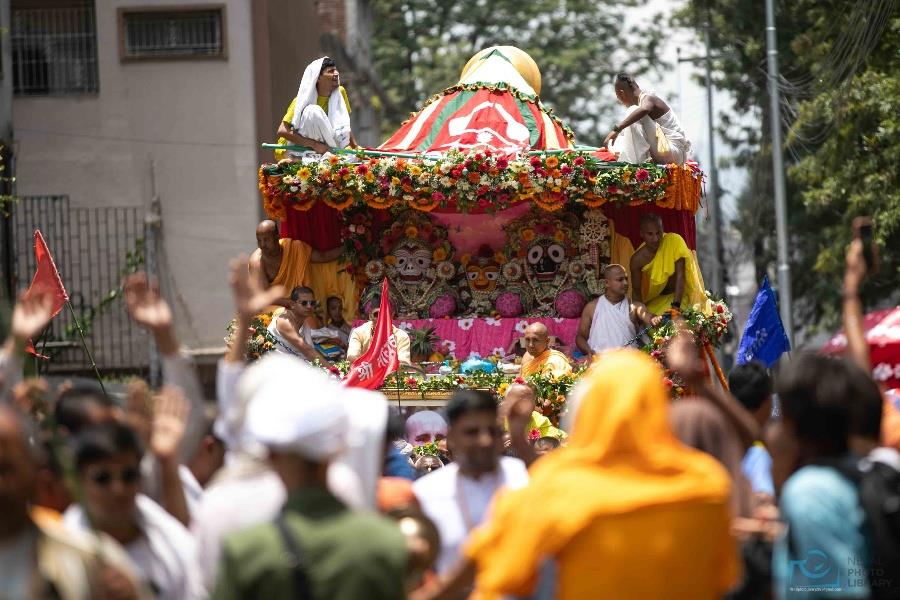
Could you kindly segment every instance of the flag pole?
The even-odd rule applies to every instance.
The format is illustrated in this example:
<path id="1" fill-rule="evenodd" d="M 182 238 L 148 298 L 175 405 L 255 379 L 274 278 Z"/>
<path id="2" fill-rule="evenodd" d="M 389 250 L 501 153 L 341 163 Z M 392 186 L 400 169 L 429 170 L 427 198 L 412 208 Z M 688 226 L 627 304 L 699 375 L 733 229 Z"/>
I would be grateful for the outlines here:
<path id="1" fill-rule="evenodd" d="M 85 338 L 83 330 L 79 322 L 73 306 L 69 300 L 66 300 L 66 305 L 70 312 L 74 324 L 78 332 L 84 349 L 101 389 L 102 393 L 108 398 L 108 394 L 102 381 L 100 373 Z"/>

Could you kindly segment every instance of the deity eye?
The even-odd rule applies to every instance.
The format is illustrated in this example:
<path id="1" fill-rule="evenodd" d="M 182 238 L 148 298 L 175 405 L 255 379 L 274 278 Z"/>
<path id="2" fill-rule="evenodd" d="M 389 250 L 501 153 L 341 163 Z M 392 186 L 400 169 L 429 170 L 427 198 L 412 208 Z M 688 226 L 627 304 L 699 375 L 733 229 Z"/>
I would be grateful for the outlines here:
<path id="1" fill-rule="evenodd" d="M 527 256 L 527 261 L 531 264 L 537 264 L 541 259 L 543 257 L 544 251 L 542 247 L 538 245 L 529 248 Z"/>
<path id="2" fill-rule="evenodd" d="M 477 279 L 479 275 L 478 271 L 469 271 L 468 273 L 467 271 L 467 276 L 468 280 L 472 281 Z"/>
<path id="3" fill-rule="evenodd" d="M 485 276 L 488 280 L 492 281 L 497 280 L 499 276 L 499 272 L 495 271 L 485 271 Z"/>
<path id="4" fill-rule="evenodd" d="M 548 255 L 555 263 L 560 263 L 564 260 L 565 256 L 565 249 L 558 244 L 552 244 L 547 250 Z"/>
<path id="5" fill-rule="evenodd" d="M 396 255 L 397 261 L 397 267 L 399 268 L 403 268 L 406 264 L 408 260 L 408 257 L 404 256 Z"/>
<path id="6" fill-rule="evenodd" d="M 416 257 L 415 260 L 416 265 L 420 268 L 423 269 L 427 268 L 430 262 L 428 258 L 420 257 Z"/>

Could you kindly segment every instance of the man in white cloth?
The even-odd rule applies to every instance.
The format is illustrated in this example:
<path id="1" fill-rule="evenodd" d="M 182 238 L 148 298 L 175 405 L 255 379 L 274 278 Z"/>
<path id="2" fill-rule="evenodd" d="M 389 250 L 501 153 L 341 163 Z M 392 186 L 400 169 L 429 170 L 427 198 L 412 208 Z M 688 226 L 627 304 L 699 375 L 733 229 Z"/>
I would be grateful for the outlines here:
<path id="1" fill-rule="evenodd" d="M 277 133 L 280 145 L 289 142 L 309 147 L 318 154 L 323 154 L 331 149 L 357 145 L 351 130 L 349 101 L 345 89 L 340 84 L 340 76 L 334 60 L 328 57 L 322 57 L 309 64 L 304 71 L 296 98 L 288 108 Z"/>
<path id="2" fill-rule="evenodd" d="M 379 292 L 369 301 L 369 321 L 351 330 L 348 343 L 347 360 L 352 363 L 367 351 L 373 339 L 374 327 L 380 313 L 380 303 L 381 297 Z M 410 339 L 408 334 L 403 330 L 393 326 L 393 334 L 397 348 L 399 362 L 407 365 L 411 364 L 410 353 Z"/>
<path id="3" fill-rule="evenodd" d="M 496 492 L 502 488 L 517 489 L 527 485 L 528 475 L 525 464 L 517 458 L 502 457 L 502 428 L 499 422 L 497 402 L 485 391 L 465 389 L 456 391 L 447 403 L 446 412 L 449 423 L 448 444 L 453 454 L 454 462 L 423 477 L 413 484 L 413 491 L 423 511 L 435 524 L 439 530 L 441 547 L 436 564 L 438 574 L 445 575 L 460 562 L 462 545 L 472 529 L 484 522 L 490 503 Z"/>
<path id="4" fill-rule="evenodd" d="M 691 158 L 691 144 L 678 118 L 668 104 L 652 92 L 643 92 L 632 76 L 625 74 L 617 74 L 615 82 L 615 92 L 618 100 L 631 110 L 625 119 L 606 136 L 604 143 L 613 152 L 617 154 L 619 161 L 633 163 L 643 163 L 650 157 L 656 164 L 683 164 Z"/>
<path id="5" fill-rule="evenodd" d="M 629 285 L 627 272 L 622 265 L 611 264 L 604 269 L 605 291 L 603 295 L 587 304 L 583 310 L 576 338 L 576 345 L 581 352 L 588 356 L 594 355 L 608 349 L 626 346 L 630 341 L 633 346 L 639 324 L 658 325 L 662 318 L 651 313 L 642 305 L 637 306 L 631 303 L 627 293 Z"/>

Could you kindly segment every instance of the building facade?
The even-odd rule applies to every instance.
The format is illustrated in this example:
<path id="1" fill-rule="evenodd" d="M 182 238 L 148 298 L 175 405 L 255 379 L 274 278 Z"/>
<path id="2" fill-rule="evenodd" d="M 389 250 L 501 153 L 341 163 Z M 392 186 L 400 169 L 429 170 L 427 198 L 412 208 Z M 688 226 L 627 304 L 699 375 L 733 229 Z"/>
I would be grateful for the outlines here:
<path id="1" fill-rule="evenodd" d="M 172 306 L 186 345 L 213 354 L 221 350 L 225 326 L 234 309 L 226 278 L 228 258 L 255 249 L 254 227 L 261 214 L 256 174 L 259 163 L 272 158 L 259 144 L 271 141 L 307 63 L 327 52 L 352 65 L 344 71 L 353 106 L 354 129 L 361 144 L 375 144 L 375 120 L 362 86 L 353 87 L 354 76 L 363 83 L 372 74 L 368 63 L 367 4 L 361 0 L 230 0 L 181 2 L 170 0 L 2 0 L 11 20 L 12 73 L 3 73 L 7 84 L 12 79 L 12 143 L 18 196 L 67 196 L 72 206 L 90 208 L 139 207 L 159 224 L 150 234 L 156 241 L 151 263 Z"/>

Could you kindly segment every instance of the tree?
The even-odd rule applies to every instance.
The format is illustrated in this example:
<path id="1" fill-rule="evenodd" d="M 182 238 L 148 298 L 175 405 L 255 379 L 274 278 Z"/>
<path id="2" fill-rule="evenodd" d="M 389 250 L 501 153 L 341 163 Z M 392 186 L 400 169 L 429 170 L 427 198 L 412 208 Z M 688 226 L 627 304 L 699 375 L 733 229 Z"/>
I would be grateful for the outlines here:
<path id="1" fill-rule="evenodd" d="M 453 2 L 438 0 L 374 0 L 373 55 L 376 69 L 389 98 L 389 105 L 384 107 L 384 134 L 394 131 L 410 112 L 418 110 L 426 99 L 457 82 L 462 68 L 470 57 L 483 48 L 493 45 L 514 45 L 528 52 L 540 67 L 542 75 L 542 100 L 573 128 L 583 143 L 598 145 L 614 121 L 615 100 L 611 84 L 617 69 L 640 74 L 653 65 L 662 66 L 654 54 L 658 41 L 657 32 L 622 32 L 625 10 L 643 5 L 646 0 L 623 0 L 601 3 L 590 0 L 460 0 Z M 626 33 L 630 43 L 627 47 L 621 42 Z"/>
<path id="2" fill-rule="evenodd" d="M 833 327 L 839 314 L 843 255 L 851 236 L 850 223 L 854 216 L 872 214 L 882 255 L 882 271 L 863 292 L 870 303 L 896 292 L 900 242 L 900 182 L 893 161 L 898 145 L 898 79 L 900 75 L 900 20 L 892 9 L 893 0 L 876 0 L 864 3 L 846 0 L 781 0 L 777 7 L 777 19 L 782 101 L 780 117 L 787 133 L 789 220 L 793 293 L 799 328 Z M 722 129 L 733 133 L 728 139 L 737 152 L 735 162 L 749 169 L 748 186 L 740 193 L 737 227 L 752 252 L 758 278 L 774 263 L 774 229 L 768 99 L 766 84 L 763 4 L 753 0 L 692 0 L 678 18 L 683 24 L 712 22 L 711 43 L 718 62 L 713 84 L 734 94 L 737 115 L 721 115 Z"/>

